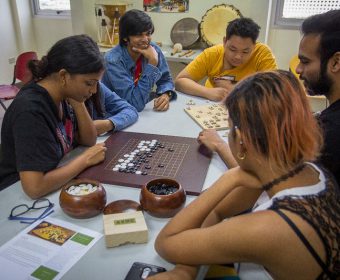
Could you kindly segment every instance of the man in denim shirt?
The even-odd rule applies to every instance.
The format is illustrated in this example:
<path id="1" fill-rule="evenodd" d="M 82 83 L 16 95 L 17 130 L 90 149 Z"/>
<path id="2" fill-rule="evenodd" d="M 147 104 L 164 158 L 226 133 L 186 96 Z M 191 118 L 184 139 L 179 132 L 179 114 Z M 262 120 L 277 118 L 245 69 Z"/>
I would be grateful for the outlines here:
<path id="1" fill-rule="evenodd" d="M 112 131 L 119 131 L 136 122 L 138 118 L 138 113 L 135 107 L 131 105 L 125 100 L 120 98 L 117 94 L 106 87 L 103 83 L 99 82 L 97 89 L 97 93 L 91 96 L 85 103 L 91 117 L 94 121 L 95 126 L 97 131 L 97 135 Z"/>
<path id="2" fill-rule="evenodd" d="M 126 12 L 120 20 L 119 27 L 119 45 L 118 45 L 105 54 L 106 68 L 102 81 L 108 88 L 115 92 L 122 98 L 126 100 L 139 111 L 142 111 L 148 102 L 154 99 L 154 110 L 159 111 L 166 111 L 169 107 L 170 100 L 176 99 L 176 93 L 174 90 L 174 86 L 166 60 L 161 50 L 158 46 L 151 42 L 151 35 L 154 31 L 154 27 L 150 17 L 146 13 L 134 9 Z M 156 84 L 156 96 L 151 95 L 152 89 Z"/>

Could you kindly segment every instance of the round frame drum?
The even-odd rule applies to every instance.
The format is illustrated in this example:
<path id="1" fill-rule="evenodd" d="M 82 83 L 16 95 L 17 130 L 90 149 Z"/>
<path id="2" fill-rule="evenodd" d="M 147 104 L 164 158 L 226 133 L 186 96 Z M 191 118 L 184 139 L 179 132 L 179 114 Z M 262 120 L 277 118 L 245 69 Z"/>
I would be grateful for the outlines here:
<path id="1" fill-rule="evenodd" d="M 175 23 L 172 29 L 170 34 L 171 40 L 175 45 L 175 43 L 179 43 L 184 47 L 182 48 L 187 48 L 189 47 L 198 41 L 200 37 L 199 34 L 199 23 L 196 19 L 192 18 L 183 18 Z"/>
<path id="2" fill-rule="evenodd" d="M 226 28 L 229 22 L 237 18 L 243 17 L 241 13 L 238 9 L 231 5 L 223 4 L 219 4 L 221 5 L 216 5 L 209 9 L 202 18 L 200 25 L 200 30 L 203 41 L 209 46 L 211 46 L 223 43 L 223 38 L 226 33 Z"/>

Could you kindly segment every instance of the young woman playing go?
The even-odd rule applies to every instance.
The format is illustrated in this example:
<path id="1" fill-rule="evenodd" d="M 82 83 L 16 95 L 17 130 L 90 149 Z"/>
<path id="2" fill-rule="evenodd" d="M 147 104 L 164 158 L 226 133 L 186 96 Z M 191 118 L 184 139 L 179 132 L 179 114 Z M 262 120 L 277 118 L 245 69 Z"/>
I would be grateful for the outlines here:
<path id="1" fill-rule="evenodd" d="M 329 172 L 312 163 L 318 156 L 322 143 L 322 135 L 315 119 L 312 115 L 304 89 L 292 74 L 283 71 L 257 73 L 240 82 L 226 99 L 226 106 L 229 112 L 229 126 L 231 130 L 228 138 L 231 151 L 238 165 L 225 173 L 208 189 L 173 218 L 162 230 L 156 240 L 155 247 L 158 253 L 166 260 L 177 264 L 173 270 L 150 277 L 149 280 L 172 279 L 195 279 L 199 265 L 239 263 L 239 274 L 242 279 L 254 279 L 256 273 L 257 279 L 338 279 L 340 275 L 339 257 L 340 215 L 339 194 L 335 180 Z M 254 208 L 248 213 L 243 213 L 250 205 L 254 205 L 257 198 L 264 191 L 270 196 L 268 201 Z M 247 189 L 252 195 L 246 195 L 237 201 L 230 200 L 230 196 L 242 188 L 245 194 Z M 248 278 L 244 278 L 248 263 L 255 265 Z M 231 217 L 232 212 L 239 215 Z"/>
<path id="2" fill-rule="evenodd" d="M 88 167 L 96 164 L 104 160 L 106 148 L 103 143 L 95 145 L 97 135 L 95 127 L 83 102 L 97 91 L 97 83 L 101 79 L 104 69 L 103 61 L 96 43 L 89 37 L 85 35 L 78 35 L 65 38 L 57 42 L 40 61 L 30 61 L 29 66 L 35 80 L 22 88 L 6 112 L 3 121 L 1 139 L 2 159 L 0 163 L 0 190 L 20 180 L 25 193 L 33 199 L 38 198 L 58 189 L 64 184 Z M 60 160 L 77 144 L 91 147 L 65 165 L 58 167 Z"/>

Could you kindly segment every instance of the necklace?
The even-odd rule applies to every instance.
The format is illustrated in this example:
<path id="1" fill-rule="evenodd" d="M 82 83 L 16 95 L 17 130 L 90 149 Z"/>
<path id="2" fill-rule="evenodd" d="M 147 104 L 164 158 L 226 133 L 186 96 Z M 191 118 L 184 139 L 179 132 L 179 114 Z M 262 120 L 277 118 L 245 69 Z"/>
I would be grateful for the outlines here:
<path id="1" fill-rule="evenodd" d="M 306 164 L 302 163 L 287 173 L 275 179 L 268 183 L 263 185 L 262 188 L 262 189 L 266 191 L 270 190 L 273 186 L 278 184 L 283 181 L 287 180 L 289 178 L 294 176 L 300 172 L 301 172 L 305 165 Z"/>

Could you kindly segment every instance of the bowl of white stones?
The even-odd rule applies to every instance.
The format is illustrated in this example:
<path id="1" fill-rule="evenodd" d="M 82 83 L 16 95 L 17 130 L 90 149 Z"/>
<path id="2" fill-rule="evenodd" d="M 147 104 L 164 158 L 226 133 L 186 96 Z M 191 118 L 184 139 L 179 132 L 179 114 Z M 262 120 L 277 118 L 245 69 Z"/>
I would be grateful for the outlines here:
<path id="1" fill-rule="evenodd" d="M 103 212 L 103 210 L 106 204 L 106 192 L 103 186 L 97 181 L 81 178 L 83 179 L 78 179 L 72 180 L 63 187 L 60 193 L 59 200 L 60 205 L 63 211 L 70 216 L 74 218 L 88 218 L 93 217 Z"/>

